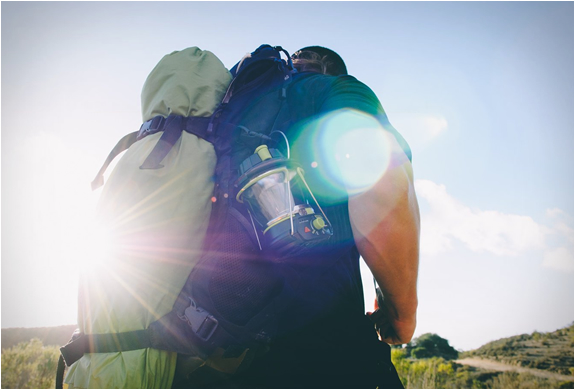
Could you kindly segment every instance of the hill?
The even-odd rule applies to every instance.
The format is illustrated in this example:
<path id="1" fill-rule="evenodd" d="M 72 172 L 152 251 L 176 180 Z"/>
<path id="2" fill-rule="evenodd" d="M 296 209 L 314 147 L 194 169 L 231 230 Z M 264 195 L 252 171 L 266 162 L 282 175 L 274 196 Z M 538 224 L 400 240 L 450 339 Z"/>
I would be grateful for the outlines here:
<path id="1" fill-rule="evenodd" d="M 464 352 L 460 357 L 467 358 L 474 357 L 491 360 L 514 366 L 544 370 L 564 375 L 573 375 L 574 357 L 574 328 L 573 323 L 571 326 L 547 333 L 535 332 L 531 334 L 524 334 L 494 341 L 487 344 L 475 350 Z"/>
<path id="2" fill-rule="evenodd" d="M 33 328 L 9 328 L 1 329 L 1 346 L 2 350 L 13 347 L 22 342 L 27 342 L 34 338 L 38 339 L 46 346 L 63 346 L 69 341 L 74 331 L 77 327 L 76 325 L 66 325 L 64 326 Z"/>
<path id="3" fill-rule="evenodd" d="M 411 345 L 392 347 L 392 360 L 405 387 L 424 389 L 436 388 L 483 389 L 554 389 L 573 388 L 573 325 L 553 332 L 526 334 L 494 341 L 475 350 L 456 354 L 445 354 L 445 348 L 439 348 L 440 342 L 447 347 L 449 342 L 436 335 L 425 335 L 413 341 Z M 414 354 L 420 348 L 426 349 Z"/>

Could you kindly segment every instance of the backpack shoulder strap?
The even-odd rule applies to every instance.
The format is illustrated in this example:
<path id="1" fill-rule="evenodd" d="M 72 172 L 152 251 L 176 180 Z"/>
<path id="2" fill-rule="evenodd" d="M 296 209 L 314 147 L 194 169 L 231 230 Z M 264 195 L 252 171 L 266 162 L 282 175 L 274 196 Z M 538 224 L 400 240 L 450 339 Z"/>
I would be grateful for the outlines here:
<path id="1" fill-rule="evenodd" d="M 121 138 L 116 145 L 109 154 L 96 176 L 92 182 L 91 185 L 93 191 L 99 188 L 104 184 L 104 180 L 103 176 L 107 168 L 112 161 L 121 153 L 129 148 L 133 144 L 137 141 L 138 131 L 127 134 L 122 138 Z"/>

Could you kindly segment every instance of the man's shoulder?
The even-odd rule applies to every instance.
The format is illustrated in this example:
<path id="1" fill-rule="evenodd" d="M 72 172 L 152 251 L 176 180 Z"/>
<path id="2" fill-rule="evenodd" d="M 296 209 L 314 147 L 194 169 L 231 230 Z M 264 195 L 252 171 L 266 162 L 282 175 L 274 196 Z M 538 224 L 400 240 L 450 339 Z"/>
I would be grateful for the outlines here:
<path id="1" fill-rule="evenodd" d="M 353 76 L 349 75 L 344 75 L 336 76 L 328 75 L 312 72 L 301 72 L 293 75 L 293 81 L 294 85 L 298 84 L 305 85 L 310 85 L 317 84 L 321 85 L 330 86 L 340 84 L 356 84 L 365 85 L 362 83 Z"/>
<path id="2" fill-rule="evenodd" d="M 291 102 L 297 105 L 311 105 L 317 110 L 330 110 L 334 104 L 338 106 L 355 108 L 359 105 L 358 109 L 362 108 L 362 102 L 369 102 L 369 107 L 364 108 L 369 112 L 375 112 L 378 102 L 372 90 L 354 77 L 349 75 L 333 76 L 310 72 L 295 73 L 289 92 Z"/>

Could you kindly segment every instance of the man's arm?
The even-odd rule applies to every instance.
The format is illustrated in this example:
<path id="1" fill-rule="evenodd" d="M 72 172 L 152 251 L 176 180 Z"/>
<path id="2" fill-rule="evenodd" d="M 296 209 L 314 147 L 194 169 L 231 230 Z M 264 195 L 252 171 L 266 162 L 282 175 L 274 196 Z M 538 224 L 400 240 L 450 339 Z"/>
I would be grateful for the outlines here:
<path id="1" fill-rule="evenodd" d="M 419 256 L 419 235 L 420 227 L 419 210 L 413 184 L 413 175 L 411 163 L 411 151 L 405 140 L 391 125 L 376 95 L 369 87 L 350 76 L 339 76 L 325 88 L 326 94 L 321 104 L 320 112 L 328 112 L 348 108 L 360 111 L 376 118 L 384 128 L 390 148 L 391 158 L 388 168 L 379 181 L 366 191 L 357 195 L 349 195 L 349 212 L 355 241 L 361 255 L 364 259 L 375 277 L 385 297 L 378 323 L 383 340 L 391 344 L 400 344 L 409 342 L 414 332 L 416 323 L 417 295 L 417 280 Z M 371 153 L 386 153 L 386 150 L 373 150 L 377 145 L 371 145 Z"/>
<path id="2" fill-rule="evenodd" d="M 355 240 L 360 253 L 369 267 L 380 287 L 385 298 L 378 323 L 382 340 L 390 344 L 402 344 L 410 341 L 415 330 L 417 304 L 417 280 L 419 256 L 419 241 L 420 223 L 419 210 L 413 183 L 413 175 L 411 163 L 391 133 L 388 139 L 392 146 L 391 162 L 387 171 L 375 185 L 366 191 L 349 199 L 349 213 Z"/>

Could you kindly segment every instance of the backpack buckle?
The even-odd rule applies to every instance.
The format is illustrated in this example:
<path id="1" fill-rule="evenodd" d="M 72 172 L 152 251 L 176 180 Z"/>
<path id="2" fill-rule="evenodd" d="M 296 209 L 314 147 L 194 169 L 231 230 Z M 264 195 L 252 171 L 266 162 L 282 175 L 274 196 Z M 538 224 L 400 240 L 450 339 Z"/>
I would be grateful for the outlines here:
<path id="1" fill-rule="evenodd" d="M 137 138 L 139 140 L 147 136 L 155 133 L 162 130 L 165 123 L 165 119 L 163 116 L 159 115 L 143 123 L 138 133 Z"/>
<path id="2" fill-rule="evenodd" d="M 189 298 L 191 302 L 190 306 L 184 310 L 184 316 L 191 328 L 198 337 L 204 341 L 206 341 L 211 338 L 218 326 L 218 321 L 210 313 L 196 305 L 195 301 L 191 298 Z"/>

